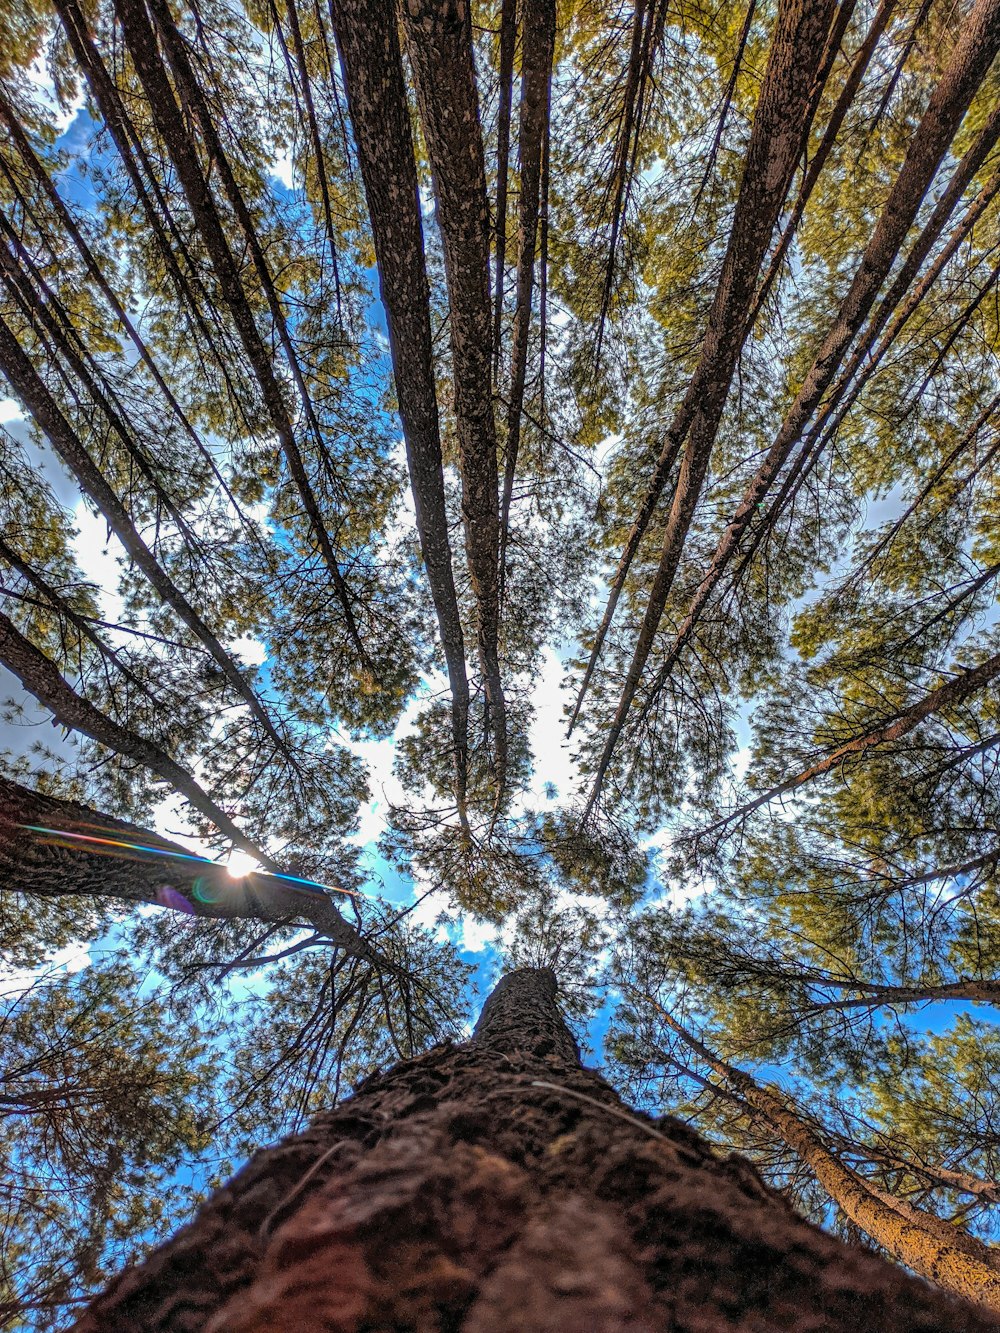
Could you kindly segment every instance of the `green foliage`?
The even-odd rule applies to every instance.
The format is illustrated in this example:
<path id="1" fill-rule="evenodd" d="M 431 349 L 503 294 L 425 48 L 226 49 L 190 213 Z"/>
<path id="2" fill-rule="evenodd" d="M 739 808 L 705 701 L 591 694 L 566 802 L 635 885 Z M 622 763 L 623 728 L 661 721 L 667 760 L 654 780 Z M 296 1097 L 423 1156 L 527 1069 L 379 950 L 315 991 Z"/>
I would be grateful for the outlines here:
<path id="1" fill-rule="evenodd" d="M 178 909 L 129 915 L 92 885 L 0 893 L 3 967 L 37 973 L 0 1023 L 0 1142 L 11 1183 L 0 1281 L 22 1327 L 46 1327 L 46 1304 L 82 1291 L 173 1224 L 198 1189 L 266 1137 L 290 1131 L 375 1069 L 465 1030 L 468 969 L 452 946 L 377 900 L 357 844 L 359 810 L 382 820 L 380 851 L 423 892 L 494 927 L 502 964 L 555 966 L 579 1034 L 617 988 L 608 1052 L 619 1080 L 641 1100 L 687 1113 L 725 1145 L 746 1151 L 818 1220 L 836 1224 L 830 1198 L 664 1020 L 678 1013 L 720 1057 L 786 1089 L 846 1163 L 877 1186 L 987 1236 L 996 1119 L 994 991 L 1000 980 L 997 675 L 940 697 L 997 653 L 999 335 L 997 142 L 961 174 L 996 115 L 1000 73 L 991 68 L 956 110 L 957 127 L 870 302 L 854 301 L 935 89 L 978 12 L 966 1 L 842 6 L 808 127 L 788 193 L 739 328 L 741 348 L 711 440 L 705 481 L 684 509 L 692 435 L 672 436 L 732 277 L 731 239 L 764 79 L 782 74 L 772 40 L 779 5 L 559 3 L 522 419 L 497 634 L 509 756 L 500 776 L 480 578 L 467 552 L 480 540 L 460 440 L 459 361 L 439 177 L 410 86 L 423 231 L 427 316 L 437 419 L 417 423 L 440 447 L 437 558 L 448 552 L 470 690 L 465 755 L 443 672 L 441 610 L 415 520 L 406 377 L 384 331 L 385 262 L 412 259 L 380 249 L 328 6 L 253 0 L 123 6 L 55 4 L 0 5 L 0 318 L 26 359 L 0 367 L 26 418 L 0 432 L 0 596 L 5 616 L 73 694 L 79 726 L 27 731 L 39 678 L 3 684 L 4 772 L 33 788 L 163 830 L 181 826 L 214 856 L 231 850 L 210 809 L 292 877 L 282 912 L 244 892 L 213 916 Z M 473 24 L 490 236 L 506 242 L 489 385 L 503 476 L 519 256 L 518 100 L 523 31 L 516 45 L 505 217 L 499 205 L 499 5 L 476 4 Z M 572 697 L 603 628 L 604 594 L 633 532 L 636 546 L 573 730 L 576 789 L 556 790 L 548 676 L 558 656 Z M 96 962 L 72 977 L 47 973 L 60 949 L 93 945 Z M 138 19 L 152 23 L 161 97 L 149 96 Z M 391 745 L 393 774 L 383 793 L 364 765 Z M 828 361 L 831 377 L 799 421 L 799 395 Z M 644 622 L 650 645 L 630 704 L 624 699 Z M 199 814 L 174 789 L 181 769 L 205 792 Z M 355 929 L 372 956 L 335 945 L 336 924 Z M 760 468 L 786 436 L 792 441 L 764 483 Z M 106 521 L 106 558 L 85 542 Z M 659 493 L 639 523 L 660 460 Z"/>

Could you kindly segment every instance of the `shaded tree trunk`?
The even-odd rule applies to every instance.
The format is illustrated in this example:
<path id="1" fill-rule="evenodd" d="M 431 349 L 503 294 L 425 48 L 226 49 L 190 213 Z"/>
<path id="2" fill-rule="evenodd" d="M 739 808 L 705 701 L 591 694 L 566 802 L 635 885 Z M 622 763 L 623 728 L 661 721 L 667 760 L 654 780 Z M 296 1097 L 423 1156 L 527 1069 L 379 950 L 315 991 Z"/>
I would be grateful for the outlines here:
<path id="1" fill-rule="evenodd" d="M 730 237 L 697 366 L 665 437 L 655 469 L 623 550 L 575 705 L 574 720 L 582 704 L 625 580 L 682 444 L 687 440 L 665 529 L 660 564 L 650 594 L 650 603 L 624 685 L 621 702 L 609 730 L 588 808 L 594 806 L 655 634 L 654 611 L 657 625 L 706 476 L 711 452 L 748 328 L 747 316 L 774 227 L 809 130 L 809 111 L 834 8 L 832 3 L 810 4 L 800 0 L 788 0 L 780 6 L 756 111 Z"/>
<path id="2" fill-rule="evenodd" d="M 319 1116 L 307 1132 L 262 1152 L 204 1207 L 195 1221 L 138 1267 L 121 1274 L 78 1320 L 75 1332 L 263 1333 L 267 1330 L 534 1330 L 538 1333 L 793 1328 L 967 1331 L 998 1327 L 986 1315 L 945 1297 L 873 1256 L 844 1245 L 798 1218 L 738 1157 L 720 1161 L 691 1130 L 667 1117 L 656 1122 L 625 1109 L 609 1085 L 580 1063 L 578 1050 L 557 1009 L 555 978 L 547 968 L 507 975 L 489 998 L 470 1042 L 439 1047 L 364 1082 L 351 1099 Z"/>
<path id="3" fill-rule="evenodd" d="M 467 825 L 466 805 L 469 695 L 463 631 L 454 578 L 449 537 L 423 233 L 412 134 L 395 8 L 388 0 L 331 0 L 348 104 L 371 224 L 382 300 L 384 306 L 417 529 L 444 650 L 452 698 L 452 731 L 455 749 L 455 790 L 460 820 Z"/>
<path id="4" fill-rule="evenodd" d="M 863 755 L 870 749 L 899 740 L 927 718 L 963 702 L 1000 677 L 1000 652 L 976 666 L 958 671 L 946 682 L 871 730 L 862 732 L 837 746 L 810 766 L 764 792 L 706 828 L 698 831 L 698 838 L 717 832 L 739 819 L 743 819 L 761 807 L 841 765 L 844 760 L 855 754 Z"/>
<path id="5" fill-rule="evenodd" d="M 654 1006 L 666 1025 L 718 1075 L 752 1114 L 756 1113 L 809 1168 L 843 1214 L 886 1251 L 929 1280 L 996 1313 L 1000 1311 L 1000 1260 L 996 1251 L 976 1237 L 884 1190 L 855 1172 L 831 1150 L 806 1117 L 796 1111 L 784 1096 L 756 1082 L 747 1072 L 730 1064 L 708 1049 L 658 1004 Z"/>
<path id="6" fill-rule="evenodd" d="M 4 891 L 38 897 L 73 896 L 115 901 L 132 906 L 148 903 L 201 918 L 258 920 L 278 924 L 307 923 L 350 955 L 365 959 L 388 974 L 399 970 L 372 947 L 342 915 L 328 894 L 316 885 L 277 871 L 269 874 L 253 872 L 235 881 L 224 867 L 190 854 L 186 848 L 153 832 L 71 801 L 63 800 L 20 785 L 0 775 L 0 884 Z"/>
<path id="7" fill-rule="evenodd" d="M 493 737 L 497 806 L 501 803 L 506 783 L 507 745 L 506 707 L 499 663 L 499 513 L 497 440 L 492 393 L 492 308 L 489 275 L 490 222 L 483 142 L 474 64 L 471 10 L 458 0 L 408 0 L 401 9 L 409 56 L 416 82 L 418 108 L 432 173 L 448 295 L 455 420 L 462 487 L 462 509 L 468 570 L 477 610 L 477 644 L 489 724 Z"/>

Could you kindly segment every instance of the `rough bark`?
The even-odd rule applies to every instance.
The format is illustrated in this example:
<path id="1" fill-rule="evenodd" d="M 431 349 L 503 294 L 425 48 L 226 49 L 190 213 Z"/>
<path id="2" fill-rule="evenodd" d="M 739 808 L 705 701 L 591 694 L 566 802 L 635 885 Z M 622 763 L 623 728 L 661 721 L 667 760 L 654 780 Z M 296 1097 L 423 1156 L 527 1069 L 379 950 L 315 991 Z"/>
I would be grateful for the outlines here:
<path id="1" fill-rule="evenodd" d="M 68 730 L 79 732 L 118 754 L 150 769 L 179 792 L 201 814 L 212 823 L 239 848 L 266 864 L 271 864 L 268 857 L 208 795 L 188 770 L 155 742 L 141 736 L 118 723 L 73 689 L 49 658 L 21 634 L 10 619 L 0 612 L 0 662 L 14 674 L 28 692 L 53 714 L 54 718 Z"/>
<path id="2" fill-rule="evenodd" d="M 206 919 L 248 919 L 277 923 L 307 923 L 350 954 L 387 966 L 344 918 L 319 886 L 308 886 L 290 877 L 253 873 L 235 881 L 224 867 L 209 863 L 159 835 L 85 806 L 33 791 L 0 776 L 0 889 L 40 897 L 74 896 L 113 900 L 130 905 L 148 903 Z"/>
<path id="3" fill-rule="evenodd" d="M 541 191 L 543 146 L 549 117 L 550 86 L 556 27 L 555 0 L 525 0 L 518 146 L 520 163 L 516 297 L 511 344 L 511 377 L 507 414 L 507 435 L 505 443 L 503 488 L 500 509 L 500 536 L 499 559 L 500 597 L 502 605 L 506 576 L 506 560 L 509 520 L 519 449 L 521 422 L 525 391 Z"/>
<path id="4" fill-rule="evenodd" d="M 472 50 L 471 12 L 464 0 L 404 0 L 402 7 L 408 52 L 416 80 L 419 112 L 431 166 L 445 263 L 466 552 L 478 620 L 478 651 L 495 751 L 495 778 L 499 800 L 505 784 L 507 749 L 506 712 L 499 662 L 499 517 L 497 439 L 492 396 L 492 315 L 489 266 L 490 220 L 486 187 L 485 162 Z"/>
<path id="5" fill-rule="evenodd" d="M 708 596 L 702 591 L 720 566 L 728 562 L 740 538 L 798 441 L 867 317 L 969 105 L 1000 48 L 1000 0 L 979 0 L 929 101 L 845 298 L 772 444 L 725 531 L 697 596 Z M 702 435 L 694 418 L 665 534 L 662 552 L 616 714 L 608 734 L 590 801 L 592 808 L 634 698 L 662 616 L 707 467 L 715 431 Z M 708 444 L 707 450 L 696 447 L 698 439 Z"/>
<path id="6" fill-rule="evenodd" d="M 828 395 L 778 500 L 761 525 L 761 533 L 771 524 L 804 464 L 813 465 L 887 350 L 995 191 L 992 182 L 970 208 L 955 236 L 907 301 L 877 350 L 869 356 L 876 339 L 903 297 L 972 178 L 1000 136 L 1000 108 L 994 110 L 974 144 L 964 156 L 835 383 L 834 376 L 847 349 L 863 323 L 892 264 L 968 104 L 1000 46 L 1000 23 L 995 5 L 981 5 L 974 32 L 961 44 L 934 94 L 835 322 L 826 338 L 767 455 L 720 540 L 651 689 L 647 708 L 661 689 L 770 488 L 824 395 Z M 845 401 L 845 396 L 863 364 L 865 369 Z"/>
<path id="7" fill-rule="evenodd" d="M 707 470 L 709 457 L 747 328 L 747 318 L 761 265 L 810 125 L 808 115 L 834 6 L 829 0 L 814 4 L 801 0 L 786 0 L 780 6 L 755 116 L 729 242 L 697 366 L 668 431 L 654 472 L 623 550 L 574 710 L 574 722 L 587 691 L 627 573 L 682 444 L 688 438 L 667 523 L 660 568 L 651 592 L 650 607 L 665 597 Z M 625 682 L 622 704 L 610 730 L 602 768 L 606 769 L 652 640 L 647 624 Z"/>
<path id="8" fill-rule="evenodd" d="M 351 640 L 363 664 L 372 667 L 355 619 L 352 599 L 335 552 L 293 428 L 292 419 L 269 353 L 259 332 L 243 285 L 237 264 L 160 56 L 154 28 L 142 0 L 120 0 L 116 10 L 124 32 L 127 46 L 146 95 L 156 128 L 163 138 L 253 370 L 323 562 L 330 574 Z M 231 203 L 242 224 L 244 234 L 303 403 L 305 413 L 318 435 L 307 393 L 256 232 L 213 129 L 209 137 L 216 150 L 212 160 L 222 176 Z M 182 42 L 164 6 L 157 6 L 157 16 L 163 38 L 168 42 L 182 96 L 197 109 L 202 105 L 198 88 L 184 56 Z M 207 112 L 197 118 L 204 133 L 210 121 Z"/>
<path id="9" fill-rule="evenodd" d="M 847 77 L 825 127 L 822 138 L 810 161 L 789 216 L 754 301 L 748 321 L 752 326 L 778 274 L 816 182 L 834 145 L 848 111 L 853 102 L 875 50 L 896 7 L 898 0 L 881 0 L 866 36 L 855 56 Z"/>
<path id="10" fill-rule="evenodd" d="M 545 969 L 511 973 L 489 1000 L 470 1043 L 443 1046 L 365 1081 L 352 1098 L 318 1117 L 308 1131 L 260 1154 L 204 1207 L 195 1221 L 138 1267 L 126 1271 L 81 1315 L 75 1333 L 261 1333 L 282 1328 L 302 1333 L 360 1330 L 462 1330 L 466 1333 L 648 1333 L 783 1328 L 848 1333 L 870 1326 L 891 1333 L 996 1329 L 992 1319 L 906 1276 L 875 1256 L 842 1244 L 803 1221 L 738 1157 L 721 1160 L 687 1127 L 666 1117 L 655 1122 L 626 1108 L 598 1074 L 581 1067 L 575 1045 L 556 1008 L 554 977 Z"/>
<path id="11" fill-rule="evenodd" d="M 395 6 L 387 0 L 332 0 L 332 13 L 342 65 L 348 105 L 370 217 L 417 526 L 446 661 L 452 698 L 452 729 L 455 748 L 456 794 L 461 819 L 465 819 L 469 696 L 464 641 L 454 579 L 447 520 L 430 317 L 430 301 L 411 127 L 399 42 Z"/>

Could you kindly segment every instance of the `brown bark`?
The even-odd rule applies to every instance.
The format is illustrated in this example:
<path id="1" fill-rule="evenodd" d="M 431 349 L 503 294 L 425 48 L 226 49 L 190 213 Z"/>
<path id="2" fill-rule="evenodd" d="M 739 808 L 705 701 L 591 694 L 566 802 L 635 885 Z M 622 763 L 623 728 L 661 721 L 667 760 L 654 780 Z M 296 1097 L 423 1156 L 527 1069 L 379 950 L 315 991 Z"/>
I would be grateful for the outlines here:
<path id="1" fill-rule="evenodd" d="M 809 1013 L 856 1008 L 877 1009 L 958 999 L 994 1005 L 1000 1000 L 1000 979 L 982 979 L 965 978 L 956 982 L 937 984 L 892 985 L 851 981 L 823 981 L 821 984 L 861 993 L 833 1000 L 809 1002 L 807 1006 Z"/>
<path id="2" fill-rule="evenodd" d="M 768 790 L 696 834 L 701 837 L 717 832 L 738 819 L 744 818 L 769 802 L 793 791 L 834 768 L 851 755 L 863 753 L 880 745 L 893 743 L 905 735 L 926 718 L 962 702 L 1000 676 L 1000 652 L 975 667 L 961 670 L 951 679 L 879 726 L 851 738 L 802 771 Z"/>
<path id="3" fill-rule="evenodd" d="M 710 455 L 746 332 L 746 320 L 762 261 L 809 127 L 808 112 L 825 51 L 834 4 L 786 0 L 780 5 L 750 139 L 729 242 L 698 363 L 668 434 L 648 492 L 627 542 L 578 700 L 582 700 L 627 570 L 681 442 L 688 437 L 666 526 L 660 561 L 616 715 L 610 727 L 588 808 L 593 807 L 638 684 L 707 472 Z"/>
<path id="4" fill-rule="evenodd" d="M 961 863 L 935 868 L 922 874 L 905 879 L 893 887 L 897 889 L 913 887 L 943 879 L 956 877 L 990 866 L 995 867 L 1000 860 L 1000 847 L 995 847 L 993 850 Z"/>
<path id="5" fill-rule="evenodd" d="M 0 612 L 0 662 L 10 670 L 24 686 L 66 728 L 84 734 L 117 753 L 140 764 L 162 777 L 236 846 L 247 852 L 273 873 L 281 873 L 276 863 L 240 830 L 232 818 L 213 801 L 191 774 L 160 746 L 116 723 L 72 689 L 47 657 L 22 636 L 10 620 Z M 348 953 L 391 971 L 398 971 L 379 956 L 344 918 L 330 900 L 318 895 L 310 899 L 308 920 Z M 286 912 L 295 900 L 290 889 L 280 898 Z M 264 882 L 261 876 L 254 876 L 254 882 Z"/>
<path id="6" fill-rule="evenodd" d="M 506 251 L 507 208 L 513 74 L 517 29 L 517 0 L 501 0 L 501 10 L 498 61 L 498 94 L 496 196 L 494 226 L 494 293 L 493 332 L 494 382 L 498 381 L 501 351 L 501 333 L 504 299 Z"/>
<path id="7" fill-rule="evenodd" d="M 886 1147 L 876 1147 L 868 1143 L 862 1147 L 842 1135 L 834 1135 L 846 1152 L 873 1163 L 891 1167 L 926 1181 L 931 1187 L 938 1186 L 947 1190 L 966 1194 L 981 1202 L 995 1204 L 1000 1203 L 1000 1183 L 938 1164 L 932 1164 L 899 1154 Z"/>
<path id="8" fill-rule="evenodd" d="M 473 61 L 471 12 L 464 0 L 404 0 L 402 11 L 409 57 L 414 71 L 420 117 L 432 169 L 438 219 L 444 249 L 466 553 L 478 620 L 478 651 L 495 751 L 494 771 L 498 803 L 505 787 L 507 754 L 506 711 L 499 662 L 499 519 L 497 439 L 492 396 L 492 313 L 489 274 L 490 225 L 483 144 Z"/>
<path id="9" fill-rule="evenodd" d="M 996 1314 L 1000 1314 L 1000 1262 L 996 1253 L 975 1237 L 962 1232 L 940 1219 L 890 1195 L 854 1173 L 824 1142 L 818 1133 L 780 1094 L 758 1084 L 751 1076 L 712 1053 L 658 1004 L 657 1011 L 665 1023 L 721 1077 L 753 1111 L 758 1113 L 811 1170 L 837 1206 L 871 1238 L 909 1268 L 943 1288 Z"/>
<path id="10" fill-rule="evenodd" d="M 227 813 L 218 806 L 185 768 L 156 743 L 131 731 L 108 716 L 73 689 L 46 655 L 26 639 L 6 616 L 0 613 L 0 662 L 14 674 L 28 692 L 50 711 L 60 724 L 69 730 L 79 732 L 118 754 L 150 769 L 182 794 L 199 813 L 209 820 L 237 846 L 267 865 L 274 867 L 268 856 L 249 839 Z"/>
<path id="11" fill-rule="evenodd" d="M 0 885 L 3 891 L 43 897 L 73 896 L 112 900 L 131 905 L 148 903 L 208 919 L 248 919 L 277 923 L 307 923 L 352 955 L 390 969 L 342 916 L 331 899 L 318 889 L 256 872 L 235 881 L 224 868 L 191 856 L 186 849 L 160 835 L 84 806 L 31 790 L 0 776 Z"/>
<path id="12" fill-rule="evenodd" d="M 823 132 L 823 136 L 810 161 L 790 214 L 754 301 L 748 321 L 752 327 L 782 265 L 783 261 L 820 173 L 831 151 L 880 39 L 899 0 L 880 0 L 879 6 L 864 40 L 854 58 L 849 72 Z"/>
<path id="13" fill-rule="evenodd" d="M 720 1161 L 689 1128 L 666 1117 L 655 1122 L 624 1107 L 607 1083 L 579 1064 L 578 1051 L 555 1006 L 553 975 L 546 969 L 511 973 L 489 1000 L 470 1043 L 443 1046 L 367 1080 L 351 1099 L 320 1115 L 306 1132 L 260 1154 L 203 1208 L 196 1220 L 142 1264 L 121 1274 L 74 1325 L 76 1333 L 262 1333 L 269 1331 L 465 1330 L 469 1333 L 640 1333 L 818 1327 L 832 1333 L 875 1327 L 887 1333 L 992 1330 L 997 1322 L 804 1223 L 736 1156 Z"/>
<path id="14" fill-rule="evenodd" d="M 461 819 L 465 820 L 469 696 L 463 632 L 455 587 L 447 520 L 430 317 L 430 302 L 411 127 L 399 42 L 395 6 L 387 0 L 332 0 L 332 13 L 342 64 L 348 104 L 371 223 L 418 533 L 445 654 L 452 697 L 452 729 L 455 752 L 456 796 Z"/>
<path id="15" fill-rule="evenodd" d="M 98 260 L 85 239 L 72 213 L 58 192 L 45 167 L 35 152 L 13 108 L 0 92 L 0 113 L 20 157 L 75 245 L 91 278 L 105 297 L 115 317 L 119 321 L 180 425 L 213 473 L 227 500 L 239 517 L 251 539 L 260 544 L 255 526 L 247 520 L 211 452 L 202 441 L 164 378 L 140 333 L 104 273 Z M 14 178 L 4 164 L 5 174 L 12 189 L 17 188 Z M 19 199 L 26 212 L 30 211 L 27 200 Z M 55 247 L 50 244 L 50 251 L 55 254 Z"/>
<path id="16" fill-rule="evenodd" d="M 510 511 L 519 450 L 521 422 L 525 391 L 541 190 L 543 146 L 549 118 L 550 86 L 556 27 L 555 0 L 524 0 L 523 16 L 524 46 L 522 57 L 518 145 L 520 163 L 516 297 L 511 343 L 511 377 L 507 415 L 507 437 L 505 442 L 503 487 L 500 510 L 499 580 L 501 605 L 506 579 L 506 557 Z"/>

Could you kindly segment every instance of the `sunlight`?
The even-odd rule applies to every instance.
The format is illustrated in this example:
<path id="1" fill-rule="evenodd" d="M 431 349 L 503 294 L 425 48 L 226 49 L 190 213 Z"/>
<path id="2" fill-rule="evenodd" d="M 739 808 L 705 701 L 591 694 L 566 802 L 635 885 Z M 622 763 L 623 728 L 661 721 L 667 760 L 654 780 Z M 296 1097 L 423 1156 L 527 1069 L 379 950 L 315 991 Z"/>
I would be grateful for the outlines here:
<path id="1" fill-rule="evenodd" d="M 259 862 L 247 853 L 235 848 L 230 854 L 226 864 L 227 873 L 234 879 L 242 878 L 260 869 Z"/>

